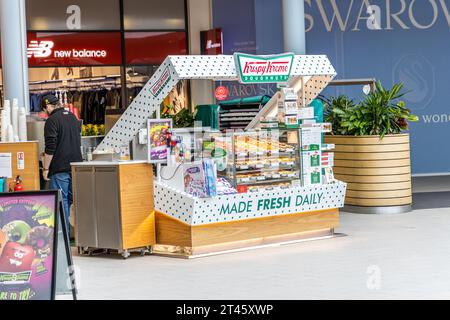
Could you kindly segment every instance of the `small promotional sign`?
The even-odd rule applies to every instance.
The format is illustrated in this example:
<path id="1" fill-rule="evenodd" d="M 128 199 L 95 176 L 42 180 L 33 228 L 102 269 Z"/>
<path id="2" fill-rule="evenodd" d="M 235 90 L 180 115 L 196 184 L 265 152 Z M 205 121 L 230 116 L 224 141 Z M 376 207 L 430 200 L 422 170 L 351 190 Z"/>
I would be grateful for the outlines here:
<path id="1" fill-rule="evenodd" d="M 168 83 L 171 79 L 171 77 L 169 67 L 168 67 L 163 70 L 163 71 L 158 79 L 151 85 L 150 90 L 151 94 L 155 97 L 157 97 Z"/>
<path id="2" fill-rule="evenodd" d="M 291 71 L 295 56 L 293 53 L 288 53 L 276 55 L 261 56 L 239 53 L 235 53 L 234 56 L 236 65 L 236 69 L 238 72 L 239 78 L 239 82 L 244 84 L 265 83 L 274 83 L 287 82 L 290 77 Z"/>
<path id="3" fill-rule="evenodd" d="M 158 163 L 167 162 L 169 150 L 168 142 L 170 129 L 172 128 L 172 119 L 149 119 L 147 125 L 147 129 L 148 137 L 147 141 L 148 149 L 148 161 L 151 163 Z"/>
<path id="4" fill-rule="evenodd" d="M 201 55 L 216 55 L 223 54 L 223 34 L 221 28 L 217 28 L 209 30 L 200 32 L 201 42 Z"/>
<path id="5" fill-rule="evenodd" d="M 17 152 L 17 169 L 20 170 L 24 170 L 25 168 L 25 156 L 24 152 Z"/>

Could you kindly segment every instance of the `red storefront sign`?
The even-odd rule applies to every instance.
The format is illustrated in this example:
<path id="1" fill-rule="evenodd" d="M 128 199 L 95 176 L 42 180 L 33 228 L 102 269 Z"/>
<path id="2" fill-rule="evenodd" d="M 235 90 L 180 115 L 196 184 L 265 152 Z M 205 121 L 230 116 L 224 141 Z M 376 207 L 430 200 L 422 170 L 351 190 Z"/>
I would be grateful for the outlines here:
<path id="1" fill-rule="evenodd" d="M 216 55 L 223 54 L 223 36 L 221 28 L 217 28 L 211 30 L 205 31 L 201 31 L 201 55 Z"/>
<path id="2" fill-rule="evenodd" d="M 121 36 L 120 32 L 86 32 L 70 33 L 38 32 L 27 32 L 28 46 L 27 53 L 29 67 L 84 66 L 120 65 L 122 63 L 121 44 Z"/>
<path id="3" fill-rule="evenodd" d="M 125 32 L 126 63 L 130 65 L 160 65 L 168 55 L 187 55 L 186 40 L 186 32 Z"/>
<path id="4" fill-rule="evenodd" d="M 121 32 L 27 32 L 28 49 L 27 47 L 28 65 L 32 67 L 98 66 L 113 65 L 122 65 L 122 59 Z M 127 65 L 160 65 L 168 55 L 187 55 L 186 32 L 125 32 L 126 61 Z M 0 67 L 1 63 L 1 49 L 0 51 Z"/>
<path id="5" fill-rule="evenodd" d="M 216 99 L 220 101 L 225 100 L 228 96 L 228 89 L 224 86 L 218 86 L 215 91 L 215 95 Z"/>

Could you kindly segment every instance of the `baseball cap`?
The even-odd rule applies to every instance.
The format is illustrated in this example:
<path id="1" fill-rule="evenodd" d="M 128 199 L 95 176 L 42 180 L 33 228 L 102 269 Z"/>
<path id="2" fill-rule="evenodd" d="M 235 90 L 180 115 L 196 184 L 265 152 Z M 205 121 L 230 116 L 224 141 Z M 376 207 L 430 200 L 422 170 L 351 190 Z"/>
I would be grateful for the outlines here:
<path id="1" fill-rule="evenodd" d="M 47 94 L 49 95 L 45 95 L 42 100 L 44 107 L 49 104 L 56 104 L 60 101 L 59 100 L 56 96 L 52 94 Z"/>

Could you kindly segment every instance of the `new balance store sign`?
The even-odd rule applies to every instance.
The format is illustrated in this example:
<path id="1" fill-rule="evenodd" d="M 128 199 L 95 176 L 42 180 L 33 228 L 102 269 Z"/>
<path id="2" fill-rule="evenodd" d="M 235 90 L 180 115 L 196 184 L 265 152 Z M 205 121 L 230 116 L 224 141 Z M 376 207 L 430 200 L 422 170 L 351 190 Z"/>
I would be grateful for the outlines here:
<path id="1" fill-rule="evenodd" d="M 238 71 L 240 83 L 246 84 L 259 83 L 275 83 L 286 82 L 289 80 L 295 55 L 293 53 L 289 53 L 277 55 L 261 56 L 252 55 L 240 53 L 234 53 L 236 68 Z"/>
<path id="2" fill-rule="evenodd" d="M 27 54 L 28 58 L 44 58 L 52 56 L 55 58 L 87 58 L 91 57 L 98 58 L 107 58 L 107 50 L 90 50 L 84 49 L 76 50 L 78 49 L 66 50 L 52 50 L 54 46 L 54 41 L 37 41 L 33 40 L 35 41 L 31 41 L 27 49 Z"/>
<path id="3" fill-rule="evenodd" d="M 28 61 L 30 66 L 69 66 L 92 65 L 120 65 L 122 60 L 120 46 L 121 37 L 120 32 L 104 33 L 93 32 L 73 33 L 69 32 L 48 34 L 29 32 L 28 37 L 29 40 L 27 50 Z"/>

